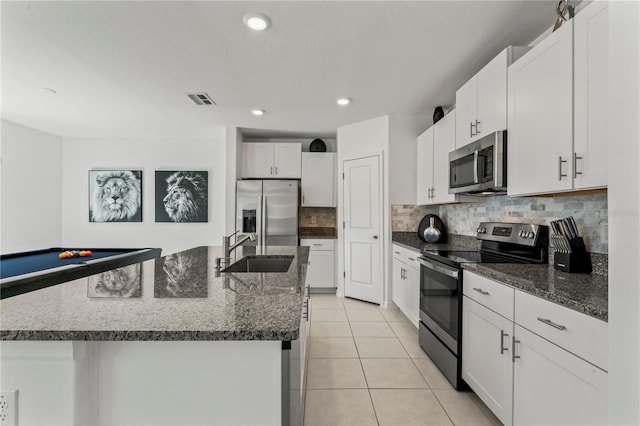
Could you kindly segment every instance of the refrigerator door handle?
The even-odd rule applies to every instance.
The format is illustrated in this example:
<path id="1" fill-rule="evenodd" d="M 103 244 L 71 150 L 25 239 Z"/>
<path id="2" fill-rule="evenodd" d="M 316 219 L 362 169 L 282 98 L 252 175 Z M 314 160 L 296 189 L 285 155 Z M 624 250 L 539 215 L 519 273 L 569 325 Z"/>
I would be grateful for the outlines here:
<path id="1" fill-rule="evenodd" d="M 258 196 L 257 221 L 256 219 L 256 233 L 258 238 L 257 245 L 261 245 L 262 243 L 262 233 L 263 223 L 262 216 L 263 218 L 262 201 L 263 196 Z"/>
<path id="2" fill-rule="evenodd" d="M 262 213 L 261 217 L 262 223 L 262 238 L 261 245 L 266 245 L 267 229 L 267 196 L 263 195 L 262 198 Z"/>

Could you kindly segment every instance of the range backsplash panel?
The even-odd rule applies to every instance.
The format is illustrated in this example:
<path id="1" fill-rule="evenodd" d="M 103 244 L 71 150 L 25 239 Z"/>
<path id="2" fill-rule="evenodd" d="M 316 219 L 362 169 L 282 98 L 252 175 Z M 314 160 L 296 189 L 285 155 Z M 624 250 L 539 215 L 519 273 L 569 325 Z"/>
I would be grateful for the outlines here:
<path id="1" fill-rule="evenodd" d="M 480 222 L 493 221 L 524 223 L 534 223 L 548 225 L 550 221 L 571 216 L 575 218 L 588 250 L 597 253 L 608 253 L 608 245 L 606 231 L 608 227 L 608 212 L 607 194 L 547 197 L 519 197 L 495 196 L 484 198 L 479 203 L 471 203 L 434 206 L 391 205 L 392 231 L 416 232 L 420 221 L 425 214 L 436 214 L 441 217 L 449 233 L 471 236 L 475 236 L 477 227 Z"/>

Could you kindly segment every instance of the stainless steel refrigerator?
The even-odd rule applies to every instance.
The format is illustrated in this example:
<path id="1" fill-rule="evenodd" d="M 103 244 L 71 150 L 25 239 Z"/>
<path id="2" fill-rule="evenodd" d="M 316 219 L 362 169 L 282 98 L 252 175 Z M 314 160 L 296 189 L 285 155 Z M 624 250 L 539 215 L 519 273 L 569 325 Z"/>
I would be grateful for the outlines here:
<path id="1" fill-rule="evenodd" d="M 238 233 L 236 237 L 253 232 L 257 235 L 256 242 L 247 241 L 245 245 L 292 246 L 298 246 L 298 214 L 299 180 L 238 180 L 236 187 L 236 229 Z"/>

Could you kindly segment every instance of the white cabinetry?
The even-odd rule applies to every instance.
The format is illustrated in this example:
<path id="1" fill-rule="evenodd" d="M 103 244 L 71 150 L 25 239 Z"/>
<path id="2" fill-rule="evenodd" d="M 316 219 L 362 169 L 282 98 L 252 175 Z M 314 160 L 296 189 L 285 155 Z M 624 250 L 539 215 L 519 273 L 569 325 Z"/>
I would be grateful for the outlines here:
<path id="1" fill-rule="evenodd" d="M 285 179 L 301 177 L 301 143 L 276 143 L 248 142 L 243 144 L 243 177 L 250 178 L 278 178 Z"/>
<path id="2" fill-rule="evenodd" d="M 462 376 L 469 385 L 505 425 L 568 425 L 607 424 L 607 363 L 606 354 L 607 326 L 604 322 L 464 270 L 463 329 L 463 351 Z"/>
<path id="3" fill-rule="evenodd" d="M 300 239 L 300 245 L 310 247 L 309 259 L 308 263 L 306 279 L 307 284 L 312 292 L 316 289 L 332 289 L 336 287 L 335 272 L 335 240 L 331 239 Z"/>
<path id="4" fill-rule="evenodd" d="M 417 205 L 452 203 L 456 201 L 455 194 L 449 194 L 449 163 L 448 158 L 449 152 L 455 150 L 455 135 L 456 111 L 453 110 L 417 138 Z"/>
<path id="5" fill-rule="evenodd" d="M 597 1 L 590 4 L 575 17 L 574 22 L 574 164 L 574 187 L 579 189 L 607 186 L 608 130 L 608 70 L 609 64 L 608 55 L 609 25 L 608 2 Z"/>
<path id="6" fill-rule="evenodd" d="M 463 327 L 462 332 L 463 342 L 462 377 L 504 425 L 510 425 L 512 421 L 513 379 L 513 367 L 511 355 L 512 348 L 513 322 L 464 295 L 463 302 Z"/>
<path id="7" fill-rule="evenodd" d="M 393 256 L 392 295 L 393 302 L 405 315 L 417 328 L 419 318 L 420 278 L 420 267 L 417 259 L 418 253 L 393 244 L 392 246 Z"/>
<path id="8" fill-rule="evenodd" d="M 508 107 L 509 138 L 508 155 L 508 195 L 527 195 L 603 187 L 607 186 L 608 63 L 608 2 L 593 2 L 559 29 L 542 41 L 509 68 Z"/>
<path id="9" fill-rule="evenodd" d="M 335 153 L 310 153 L 304 152 L 302 155 L 302 167 L 301 180 L 302 202 L 302 207 L 336 207 L 335 187 L 336 185 L 335 158 Z"/>
<path id="10" fill-rule="evenodd" d="M 511 46 L 505 49 L 486 65 L 471 79 L 456 91 L 456 109 L 457 113 L 455 129 L 455 147 L 459 148 L 487 134 L 507 128 L 507 67 L 515 58 L 520 56 L 530 48 L 526 47 L 517 47 Z"/>
<path id="11" fill-rule="evenodd" d="M 509 67 L 508 164 L 508 195 L 517 195 L 566 191 L 572 189 L 572 144 L 573 100 L 572 49 L 573 19 L 549 36 Z"/>

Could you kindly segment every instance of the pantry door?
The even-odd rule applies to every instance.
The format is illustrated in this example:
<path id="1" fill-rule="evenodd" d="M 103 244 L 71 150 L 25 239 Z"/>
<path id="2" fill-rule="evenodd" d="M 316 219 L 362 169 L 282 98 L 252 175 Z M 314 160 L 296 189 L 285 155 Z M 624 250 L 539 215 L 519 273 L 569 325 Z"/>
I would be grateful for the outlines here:
<path id="1" fill-rule="evenodd" d="M 383 277 L 384 271 L 382 259 L 382 230 L 381 157 L 377 155 L 343 161 L 344 237 L 345 296 L 379 304 L 382 304 L 383 288 Z"/>

